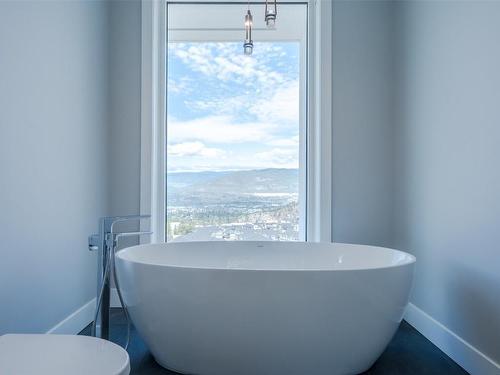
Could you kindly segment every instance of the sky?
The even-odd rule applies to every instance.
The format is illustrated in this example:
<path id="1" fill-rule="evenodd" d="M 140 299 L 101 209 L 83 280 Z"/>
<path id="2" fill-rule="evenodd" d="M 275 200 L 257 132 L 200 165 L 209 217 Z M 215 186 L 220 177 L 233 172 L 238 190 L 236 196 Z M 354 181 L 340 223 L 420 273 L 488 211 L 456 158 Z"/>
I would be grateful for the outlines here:
<path id="1" fill-rule="evenodd" d="M 242 43 L 191 43 L 169 43 L 167 99 L 167 168 L 168 172 L 183 171 L 233 170 L 268 168 L 298 168 L 299 144 L 299 44 L 294 42 L 271 42 L 255 43 L 253 55 L 244 56 Z"/>

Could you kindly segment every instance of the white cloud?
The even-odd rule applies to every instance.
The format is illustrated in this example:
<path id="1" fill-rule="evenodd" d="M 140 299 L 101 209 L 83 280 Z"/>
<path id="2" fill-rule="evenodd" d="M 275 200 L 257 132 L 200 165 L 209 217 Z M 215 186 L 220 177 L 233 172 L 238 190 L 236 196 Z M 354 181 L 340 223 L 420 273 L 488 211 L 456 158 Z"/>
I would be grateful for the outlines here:
<path id="1" fill-rule="evenodd" d="M 220 158 L 225 156 L 226 152 L 222 149 L 206 147 L 202 142 L 184 142 L 186 143 L 169 144 L 167 147 L 167 152 L 169 156 L 182 157 L 189 157 L 198 156 L 206 158 Z"/>
<path id="2" fill-rule="evenodd" d="M 245 96 L 236 96 L 232 97 L 213 97 L 209 99 L 189 101 L 185 102 L 186 106 L 194 110 L 200 110 L 205 111 L 209 110 L 213 113 L 220 115 L 234 114 L 241 113 L 248 110 L 250 104 L 249 98 Z"/>
<path id="3" fill-rule="evenodd" d="M 262 122 L 270 122 L 278 124 L 285 123 L 298 129 L 300 114 L 299 91 L 299 84 L 297 80 L 286 84 L 275 89 L 273 94 L 262 90 L 257 90 L 246 95 L 242 95 L 230 97 L 213 97 L 209 99 L 201 99 L 185 102 L 186 106 L 194 110 L 211 111 L 218 115 L 231 115 L 236 116 L 247 113 L 253 115 Z"/>
<path id="4" fill-rule="evenodd" d="M 217 143 L 215 144 L 228 143 L 263 142 L 272 139 L 272 135 L 277 127 L 273 123 L 257 122 L 236 123 L 230 116 L 209 116 L 187 121 L 179 121 L 172 118 L 168 119 L 168 133 L 167 137 L 169 143 L 190 142 L 198 141 L 208 143 Z"/>
<path id="5" fill-rule="evenodd" d="M 186 94 L 190 94 L 192 91 L 191 87 L 192 83 L 192 79 L 186 76 L 184 76 L 177 79 L 176 79 L 169 77 L 168 80 L 168 84 L 167 89 L 169 92 L 178 93 L 176 94 L 182 93 L 186 95 Z"/>
<path id="6" fill-rule="evenodd" d="M 292 137 L 275 139 L 268 142 L 267 143 L 268 145 L 282 147 L 298 147 L 299 145 L 299 137 L 298 135 Z"/>
<path id="7" fill-rule="evenodd" d="M 240 43 L 216 43 L 190 44 L 181 43 L 177 44 L 169 44 L 169 52 L 173 54 L 194 71 L 199 72 L 210 78 L 216 78 L 222 81 L 230 81 L 252 87 L 261 86 L 271 88 L 288 80 L 285 76 L 271 67 L 274 59 L 285 57 L 286 53 L 279 47 L 266 43 L 259 44 L 252 56 L 244 56 L 241 47 Z"/>
<path id="8" fill-rule="evenodd" d="M 231 146 L 226 150 L 226 156 L 213 158 L 201 157 L 197 155 L 192 157 L 170 157 L 168 165 L 169 171 L 194 171 L 217 170 L 235 170 L 271 168 L 298 168 L 298 149 L 282 148 L 273 148 L 259 152 L 249 149 L 238 149 L 238 146 Z"/>
<path id="9" fill-rule="evenodd" d="M 176 81 L 169 81 L 169 90 L 183 103 L 169 113 L 176 115 L 168 117 L 169 169 L 186 170 L 247 169 L 277 167 L 298 168 L 299 138 L 299 102 L 298 59 L 292 49 L 271 43 L 258 43 L 252 56 L 243 56 L 241 43 L 178 43 L 169 45 L 169 52 L 180 65 L 182 69 L 169 77 Z M 186 76 L 190 78 L 189 82 L 182 81 Z M 191 119 L 179 121 L 179 117 Z"/>
<path id="10" fill-rule="evenodd" d="M 256 158 L 261 161 L 266 165 L 277 167 L 292 168 L 298 168 L 299 164 L 298 159 L 298 149 L 280 148 L 275 148 L 268 151 L 261 152 L 256 154 Z"/>
<path id="11" fill-rule="evenodd" d="M 299 112 L 300 105 L 299 100 L 299 81 L 293 81 L 276 89 L 273 95 L 269 97 L 262 95 L 255 101 L 249 110 L 261 120 L 266 119 L 273 121 L 285 121 L 292 122 L 298 126 L 300 113 Z"/>

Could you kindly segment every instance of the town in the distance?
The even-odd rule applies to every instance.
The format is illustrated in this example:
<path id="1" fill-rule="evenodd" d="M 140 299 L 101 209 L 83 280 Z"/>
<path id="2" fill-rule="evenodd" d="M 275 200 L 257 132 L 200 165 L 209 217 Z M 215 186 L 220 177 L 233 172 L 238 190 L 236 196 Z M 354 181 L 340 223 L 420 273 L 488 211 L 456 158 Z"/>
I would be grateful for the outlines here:
<path id="1" fill-rule="evenodd" d="M 293 241 L 299 240 L 299 210 L 298 197 L 299 177 L 297 169 L 269 168 L 268 169 L 224 171 L 184 172 L 171 172 L 167 174 L 167 210 L 166 231 L 167 241 L 254 240 L 270 240 Z"/>

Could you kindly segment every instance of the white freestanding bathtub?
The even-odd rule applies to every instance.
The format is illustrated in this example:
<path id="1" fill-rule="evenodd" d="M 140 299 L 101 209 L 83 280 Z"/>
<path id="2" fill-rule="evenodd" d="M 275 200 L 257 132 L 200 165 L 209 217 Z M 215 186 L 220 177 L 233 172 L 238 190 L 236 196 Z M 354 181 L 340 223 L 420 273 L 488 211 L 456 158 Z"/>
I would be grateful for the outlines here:
<path id="1" fill-rule="evenodd" d="M 213 375 L 317 375 L 356 374 L 367 370 L 382 353 L 397 329 L 407 305 L 412 284 L 415 258 L 407 253 L 384 248 L 358 245 L 295 242 L 181 242 L 130 247 L 119 252 L 116 261 L 119 283 L 133 322 L 159 364 L 174 371 L 186 374 Z"/>

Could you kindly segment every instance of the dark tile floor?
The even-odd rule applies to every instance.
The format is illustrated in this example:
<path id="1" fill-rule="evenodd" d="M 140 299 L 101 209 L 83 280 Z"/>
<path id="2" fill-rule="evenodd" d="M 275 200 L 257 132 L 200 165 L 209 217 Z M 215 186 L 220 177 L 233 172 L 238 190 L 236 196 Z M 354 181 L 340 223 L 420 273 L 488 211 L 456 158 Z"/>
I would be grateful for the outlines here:
<path id="1" fill-rule="evenodd" d="M 468 373 L 459 366 L 411 326 L 404 321 L 386 350 L 373 366 L 362 375 L 425 375 L 429 374 L 444 375 L 463 375 Z M 128 352 L 130 356 L 132 370 L 131 375 L 176 375 L 176 373 L 166 370 L 157 364 L 135 329 L 132 328 L 131 340 Z M 126 323 L 121 309 L 112 309 L 111 318 L 111 341 L 123 344 L 126 338 Z M 90 335 L 90 325 L 79 334 Z"/>

